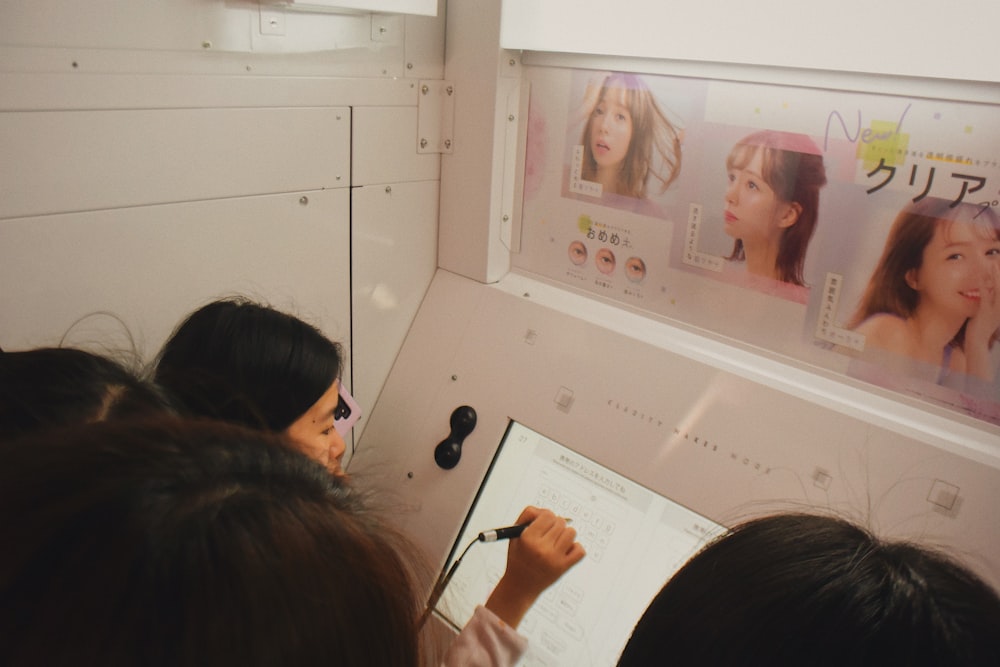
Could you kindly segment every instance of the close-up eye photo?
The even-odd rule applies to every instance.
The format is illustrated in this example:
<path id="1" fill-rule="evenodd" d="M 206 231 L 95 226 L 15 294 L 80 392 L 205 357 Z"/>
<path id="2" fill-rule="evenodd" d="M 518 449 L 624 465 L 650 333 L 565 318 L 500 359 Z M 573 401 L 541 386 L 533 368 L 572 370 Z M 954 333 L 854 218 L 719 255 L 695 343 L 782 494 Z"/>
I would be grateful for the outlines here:
<path id="1" fill-rule="evenodd" d="M 595 261 L 597 268 L 602 274 L 609 275 L 614 272 L 616 265 L 616 259 L 614 254 L 609 248 L 602 248 L 595 254 Z"/>

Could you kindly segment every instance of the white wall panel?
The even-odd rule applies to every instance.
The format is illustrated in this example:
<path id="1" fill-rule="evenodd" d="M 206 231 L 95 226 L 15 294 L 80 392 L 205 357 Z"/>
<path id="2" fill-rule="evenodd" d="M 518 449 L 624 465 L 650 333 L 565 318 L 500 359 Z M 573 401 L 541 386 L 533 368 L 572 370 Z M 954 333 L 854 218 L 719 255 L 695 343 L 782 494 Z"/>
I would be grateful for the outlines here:
<path id="1" fill-rule="evenodd" d="M 353 392 L 363 409 L 363 418 L 355 427 L 356 437 L 360 437 L 433 276 L 437 263 L 438 181 L 425 181 L 353 188 L 352 286 L 353 300 Z"/>
<path id="2" fill-rule="evenodd" d="M 352 185 L 359 186 L 410 181 L 438 180 L 440 176 L 440 155 L 436 153 L 418 153 L 418 109 L 416 105 L 401 107 L 353 107 Z M 410 83 L 415 87 L 419 84 Z"/>
<path id="3" fill-rule="evenodd" d="M 349 191 L 342 189 L 67 214 L 0 221 L 0 344 L 7 350 L 55 344 L 69 332 L 69 343 L 81 344 L 120 340 L 121 327 L 108 317 L 88 318 L 81 327 L 70 330 L 76 320 L 102 310 L 119 317 L 147 359 L 153 356 L 174 326 L 187 313 L 212 298 L 237 293 L 271 302 L 275 307 L 292 311 L 321 328 L 329 337 L 350 345 L 349 237 Z"/>
<path id="4" fill-rule="evenodd" d="M 434 18 L 410 15 L 405 17 L 405 56 L 407 76 L 419 79 L 443 79 L 444 73 L 446 0 L 437 0 L 437 12 Z"/>
<path id="5" fill-rule="evenodd" d="M 997 82 L 1000 78 L 1000 67 L 994 53 L 996 24 L 1000 23 L 1000 5 L 993 0 L 961 0 L 945 5 L 891 0 L 874 3 L 863 0 L 842 0 L 836 3 L 788 2 L 781 0 L 761 0 L 751 3 L 736 3 L 726 0 L 667 2 L 660 0 L 624 0 L 613 5 L 596 0 L 504 0 L 500 44 L 507 49 L 743 64 Z"/>
<path id="6" fill-rule="evenodd" d="M 8 157 L 0 163 L 0 218 L 17 217 L 63 212 L 348 186 L 350 155 L 350 118 L 348 108 L 262 108 L 258 109 L 181 109 L 47 112 L 12 112 L 0 114 L 0 153 Z"/>
<path id="7" fill-rule="evenodd" d="M 319 54 L 312 60 L 334 68 L 339 63 L 349 65 L 344 74 L 405 76 L 403 44 L 408 33 L 411 40 L 420 41 L 425 35 L 442 40 L 443 12 L 430 17 L 438 7 L 438 0 L 421 0 L 421 22 L 404 21 L 407 2 L 392 2 L 382 7 L 367 2 L 368 7 L 344 12 L 313 4 L 290 4 L 281 0 L 147 0 L 102 0 L 84 3 L 73 0 L 0 0 L 0 44 L 23 47 L 59 47 L 76 50 L 77 55 L 96 49 L 204 53 L 207 60 L 223 53 L 288 54 Z M 430 61 L 421 60 L 422 52 L 410 50 L 410 62 L 429 66 Z M 440 66 L 440 51 L 436 62 Z"/>
<path id="8" fill-rule="evenodd" d="M 483 282 L 494 282 L 503 276 L 510 268 L 509 250 L 501 241 L 504 150 L 507 128 L 520 119 L 508 120 L 507 104 L 509 95 L 519 89 L 517 59 L 503 53 L 498 46 L 501 0 L 485 0 L 480 2 L 452 2 L 447 11 L 448 36 L 445 78 L 455 86 L 455 114 L 453 150 L 442 157 L 442 193 L 439 255 L 441 267 Z"/>

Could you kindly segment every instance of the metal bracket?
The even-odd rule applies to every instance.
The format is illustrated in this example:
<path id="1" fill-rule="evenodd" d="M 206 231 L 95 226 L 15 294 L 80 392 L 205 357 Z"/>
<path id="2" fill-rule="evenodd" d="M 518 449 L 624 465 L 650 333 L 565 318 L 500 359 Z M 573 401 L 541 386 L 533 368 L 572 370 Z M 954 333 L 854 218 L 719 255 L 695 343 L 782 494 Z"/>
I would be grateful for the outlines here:
<path id="1" fill-rule="evenodd" d="M 417 152 L 422 154 L 429 153 L 445 153 L 449 154 L 453 152 L 454 110 L 455 89 L 451 82 L 424 80 L 419 82 Z"/>

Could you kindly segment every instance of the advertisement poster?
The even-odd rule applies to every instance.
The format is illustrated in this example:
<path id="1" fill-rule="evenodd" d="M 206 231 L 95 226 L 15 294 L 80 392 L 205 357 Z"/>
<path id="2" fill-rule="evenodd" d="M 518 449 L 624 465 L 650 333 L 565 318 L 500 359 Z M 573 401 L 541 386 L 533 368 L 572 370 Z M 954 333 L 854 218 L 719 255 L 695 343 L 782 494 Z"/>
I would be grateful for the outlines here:
<path id="1" fill-rule="evenodd" d="M 1000 108 L 987 104 L 642 74 L 546 68 L 528 71 L 531 89 L 524 176 L 521 252 L 512 258 L 515 267 L 727 339 L 911 396 L 980 420 L 1000 425 L 1000 132 Z"/>

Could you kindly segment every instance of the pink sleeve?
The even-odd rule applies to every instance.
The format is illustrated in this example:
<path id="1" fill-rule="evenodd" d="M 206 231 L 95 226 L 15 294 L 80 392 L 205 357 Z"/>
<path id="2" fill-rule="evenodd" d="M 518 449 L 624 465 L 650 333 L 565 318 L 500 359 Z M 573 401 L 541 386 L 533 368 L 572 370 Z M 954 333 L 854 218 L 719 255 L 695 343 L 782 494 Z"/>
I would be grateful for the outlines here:
<path id="1" fill-rule="evenodd" d="M 441 667 L 512 667 L 526 652 L 529 642 L 484 606 L 478 606 L 470 620 L 448 648 Z"/>

